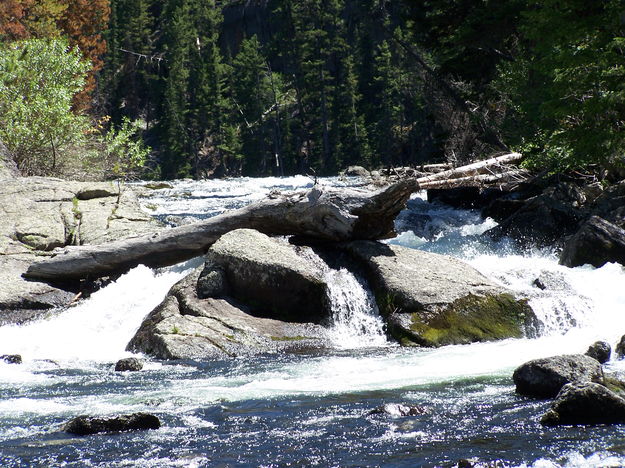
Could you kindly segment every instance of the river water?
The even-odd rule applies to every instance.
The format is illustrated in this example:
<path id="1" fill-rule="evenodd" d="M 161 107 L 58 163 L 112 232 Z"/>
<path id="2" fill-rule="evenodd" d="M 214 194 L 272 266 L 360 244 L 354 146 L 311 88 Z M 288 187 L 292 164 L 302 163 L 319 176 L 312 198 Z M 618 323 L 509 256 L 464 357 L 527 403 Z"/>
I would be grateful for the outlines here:
<path id="1" fill-rule="evenodd" d="M 598 338 L 615 344 L 625 331 L 625 271 L 621 265 L 569 269 L 558 265 L 554 252 L 517 250 L 507 239 L 495 244 L 480 235 L 496 223 L 481 219 L 477 213 L 428 203 L 417 193 L 397 221 L 399 235 L 392 243 L 460 257 L 499 283 L 528 298 L 543 325 L 542 337 L 430 349 L 404 349 L 386 341 L 373 301 L 360 280 L 344 270 L 328 270 L 335 315 L 330 331 L 337 349 L 311 354 L 272 355 L 216 361 L 148 362 L 141 373 L 115 373 L 114 362 L 130 354 L 123 350 L 144 316 L 162 300 L 170 286 L 201 262 L 197 260 L 158 271 L 139 266 L 77 306 L 32 324 L 0 327 L 0 354 L 22 353 L 23 365 L 0 364 L 0 467 L 67 466 L 78 467 L 261 466 L 365 466 L 414 467 L 453 466 L 461 457 L 525 468 L 625 466 L 625 426 L 543 428 L 537 421 L 550 403 L 515 396 L 511 375 L 515 367 L 530 359 L 558 354 L 583 352 Z M 143 201 L 144 209 L 170 224 L 186 223 L 258 200 L 271 191 L 311 187 L 312 181 L 304 176 L 282 179 L 239 179 L 201 182 L 181 181 Z M 160 417 L 164 425 L 159 430 L 78 438 L 59 431 L 62 423 L 79 414 L 110 415 L 146 410 Z M 368 415 L 370 411 L 384 404 L 421 405 L 427 412 L 418 416 Z M 623 360 L 608 363 L 607 371 L 625 373 Z M 357 184 L 358 180 L 323 179 L 322 183 L 336 185 Z M 545 289 L 535 286 L 538 278 Z"/>

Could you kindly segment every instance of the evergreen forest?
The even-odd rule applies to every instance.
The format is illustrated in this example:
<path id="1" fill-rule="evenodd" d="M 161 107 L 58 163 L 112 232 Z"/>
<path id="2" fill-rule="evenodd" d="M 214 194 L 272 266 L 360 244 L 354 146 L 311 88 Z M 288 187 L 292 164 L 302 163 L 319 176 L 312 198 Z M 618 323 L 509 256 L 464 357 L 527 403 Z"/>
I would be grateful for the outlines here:
<path id="1" fill-rule="evenodd" d="M 307 174 L 332 175 L 351 165 L 379 168 L 446 162 L 456 164 L 505 151 L 519 151 L 527 156 L 526 164 L 551 171 L 622 165 L 625 158 L 625 0 L 478 0 L 3 0 L 0 6 L 0 138 L 24 174 L 61 175 L 73 171 L 98 171 L 100 177 L 136 177 L 160 179 Z"/>

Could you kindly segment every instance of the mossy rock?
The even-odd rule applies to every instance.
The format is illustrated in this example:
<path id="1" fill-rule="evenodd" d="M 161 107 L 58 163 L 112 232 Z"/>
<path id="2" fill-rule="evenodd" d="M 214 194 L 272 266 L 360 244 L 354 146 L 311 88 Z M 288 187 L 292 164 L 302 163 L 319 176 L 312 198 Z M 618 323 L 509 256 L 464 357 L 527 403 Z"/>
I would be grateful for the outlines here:
<path id="1" fill-rule="evenodd" d="M 604 380 L 604 386 L 613 392 L 620 396 L 625 398 L 625 382 L 621 380 L 615 376 L 611 375 L 605 375 Z"/>
<path id="2" fill-rule="evenodd" d="M 145 188 L 153 190 L 169 189 L 173 189 L 173 187 L 171 184 L 164 182 L 150 182 L 146 184 L 145 183 Z"/>
<path id="3" fill-rule="evenodd" d="M 407 313 L 396 313 L 389 317 L 389 331 L 403 346 L 416 346 L 435 347 L 447 345 L 500 340 L 510 338 L 520 338 L 526 335 L 526 331 L 535 325 L 536 317 L 526 301 L 516 299 L 510 294 L 505 293 L 500 295 L 483 296 L 469 295 L 454 302 L 435 314 L 419 312 Z"/>

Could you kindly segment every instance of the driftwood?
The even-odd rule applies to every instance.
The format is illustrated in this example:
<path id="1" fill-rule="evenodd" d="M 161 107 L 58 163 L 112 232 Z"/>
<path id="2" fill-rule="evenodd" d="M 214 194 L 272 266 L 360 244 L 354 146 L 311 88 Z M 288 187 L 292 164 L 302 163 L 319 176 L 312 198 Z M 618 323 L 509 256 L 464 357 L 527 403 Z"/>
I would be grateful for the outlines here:
<path id="1" fill-rule="evenodd" d="M 480 174 L 471 176 L 452 178 L 447 179 L 426 181 L 418 184 L 419 188 L 424 190 L 431 189 L 446 189 L 462 187 L 482 187 L 488 185 L 496 184 L 517 183 L 526 180 L 530 173 L 529 171 L 518 169 L 496 174 Z"/>
<path id="2" fill-rule="evenodd" d="M 503 172 L 509 172 L 509 165 L 520 161 L 524 157 L 519 153 L 509 153 L 497 157 L 484 160 L 474 163 L 440 172 L 427 176 L 419 178 L 416 181 L 420 187 L 425 189 L 427 184 L 435 181 L 448 180 L 459 178 L 463 178 L 468 181 L 467 178 L 479 176 L 485 174 L 493 175 L 496 170 L 503 170 Z"/>
<path id="3" fill-rule="evenodd" d="M 72 279 L 96 278 L 122 272 L 140 264 L 155 267 L 169 266 L 203 254 L 222 235 L 237 228 L 251 228 L 270 235 L 295 235 L 327 241 L 343 241 L 355 239 L 380 239 L 394 236 L 394 219 L 403 208 L 416 187 L 413 179 L 399 182 L 377 192 L 348 189 L 334 189 L 316 186 L 307 192 L 276 196 L 234 211 L 230 211 L 201 222 L 165 230 L 149 235 L 93 246 L 68 247 L 50 259 L 32 264 L 24 275 L 29 278 L 56 281 Z"/>

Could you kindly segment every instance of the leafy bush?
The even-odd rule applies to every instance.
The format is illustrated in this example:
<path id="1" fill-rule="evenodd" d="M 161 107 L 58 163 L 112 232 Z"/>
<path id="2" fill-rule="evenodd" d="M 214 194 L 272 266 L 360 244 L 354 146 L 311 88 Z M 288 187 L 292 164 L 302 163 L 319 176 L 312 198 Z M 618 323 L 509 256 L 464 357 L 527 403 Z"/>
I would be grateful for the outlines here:
<path id="1" fill-rule="evenodd" d="M 30 175 L 45 175 L 58 173 L 66 150 L 69 146 L 83 143 L 90 124 L 86 117 L 72 112 L 72 100 L 75 94 L 82 90 L 90 63 L 83 61 L 79 51 L 70 49 L 68 43 L 61 39 L 33 39 L 0 45 L 0 138 L 7 146 L 22 173 Z"/>
<path id="2" fill-rule="evenodd" d="M 142 140 L 138 136 L 141 130 L 139 121 L 132 121 L 128 118 L 124 118 L 120 127 L 116 129 L 112 127 L 103 137 L 104 148 L 104 152 L 106 156 L 106 162 L 107 176 L 117 178 L 127 178 L 136 177 L 143 168 L 151 149 L 143 144 Z"/>

